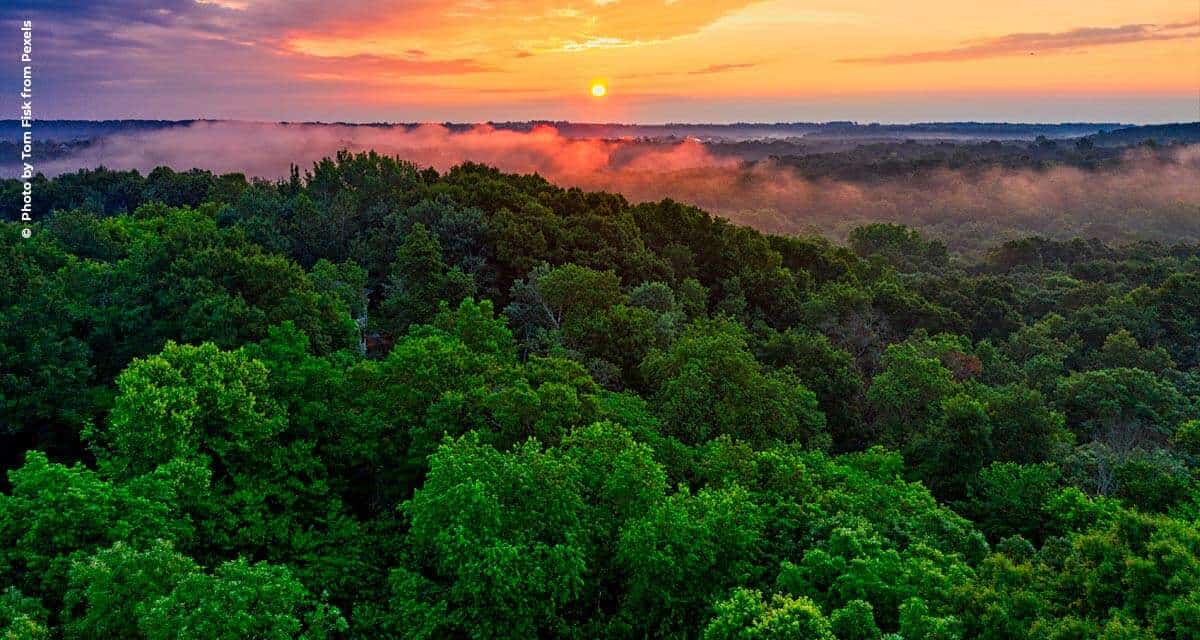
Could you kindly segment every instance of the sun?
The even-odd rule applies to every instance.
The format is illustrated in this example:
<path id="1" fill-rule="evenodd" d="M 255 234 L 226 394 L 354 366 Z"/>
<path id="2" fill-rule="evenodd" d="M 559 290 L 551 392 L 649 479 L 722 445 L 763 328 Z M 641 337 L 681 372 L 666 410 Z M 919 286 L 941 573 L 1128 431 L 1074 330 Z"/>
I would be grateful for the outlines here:
<path id="1" fill-rule="evenodd" d="M 596 81 L 591 84 L 590 92 L 592 96 L 597 98 L 604 97 L 607 93 L 607 88 L 604 82 L 600 81 Z"/>

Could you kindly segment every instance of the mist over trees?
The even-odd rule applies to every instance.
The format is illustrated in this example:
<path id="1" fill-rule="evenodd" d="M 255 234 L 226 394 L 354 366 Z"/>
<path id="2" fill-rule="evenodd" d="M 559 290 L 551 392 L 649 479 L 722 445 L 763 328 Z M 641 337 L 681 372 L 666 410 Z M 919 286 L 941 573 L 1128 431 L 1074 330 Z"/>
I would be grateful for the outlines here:
<path id="1" fill-rule="evenodd" d="M 1200 123 L 1118 129 L 1104 125 L 1031 125 L 960 123 L 882 126 L 851 123 L 705 126 L 583 125 L 571 123 L 530 123 L 383 125 L 209 121 L 162 123 L 132 121 L 124 123 L 50 123 L 45 136 L 94 136 L 47 142 L 37 152 L 39 170 L 62 177 L 71 190 L 86 189 L 89 178 L 76 171 L 101 166 L 120 171 L 137 169 L 146 181 L 159 165 L 241 173 L 250 178 L 287 179 L 292 165 L 307 167 L 340 150 L 375 151 L 446 171 L 466 161 L 481 162 L 512 173 L 535 173 L 561 186 L 620 193 L 633 203 L 671 198 L 771 234 L 821 234 L 843 243 L 853 228 L 876 222 L 902 223 L 944 243 L 952 253 L 979 254 L 1006 241 L 1037 236 L 1063 241 L 1078 237 L 1117 243 L 1151 240 L 1166 243 L 1200 241 Z M 53 192 L 53 182 L 40 190 L 43 214 L 72 199 Z M 10 183 L 0 191 L 2 210 L 20 194 Z M 141 193 L 151 185 L 131 183 L 120 187 L 127 193 Z M 19 167 L 0 164 L 0 175 L 16 176 Z M 87 195 L 108 202 L 109 193 Z M 122 203 L 130 211 L 137 202 Z"/>
<path id="2" fill-rule="evenodd" d="M 769 235 L 669 199 L 635 204 L 620 195 L 576 189 L 470 162 L 442 172 L 372 153 L 340 153 L 274 182 L 200 170 L 84 171 L 38 181 L 38 223 L 27 241 L 15 223 L 0 223 L 0 503 L 0 632 L 6 638 L 784 638 L 925 640 L 1030 638 L 1187 639 L 1200 637 L 1200 256 L 1190 204 L 1148 222 L 1174 243 L 1029 236 L 975 244 L 968 257 L 910 226 L 881 221 L 846 229 L 844 244 L 816 234 Z"/>

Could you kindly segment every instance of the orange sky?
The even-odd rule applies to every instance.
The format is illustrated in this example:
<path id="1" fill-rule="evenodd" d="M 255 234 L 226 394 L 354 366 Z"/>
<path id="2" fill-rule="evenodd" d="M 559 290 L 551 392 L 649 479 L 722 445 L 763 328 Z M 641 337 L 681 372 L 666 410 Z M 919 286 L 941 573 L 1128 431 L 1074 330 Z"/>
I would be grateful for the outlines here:
<path id="1" fill-rule="evenodd" d="M 486 102 L 490 94 L 569 98 L 583 95 L 593 77 L 609 77 L 612 99 L 641 95 L 700 97 L 756 97 L 935 92 L 1200 93 L 1200 4 L 1166 0 L 1069 2 L 1028 0 L 982 3 L 942 0 L 896 1 L 688 0 L 639 2 L 632 0 L 520 0 L 512 2 L 453 0 L 364 22 L 351 20 L 320 32 L 298 29 L 286 35 L 283 45 L 294 51 L 324 57 L 363 54 L 423 62 L 472 60 L 495 71 L 429 73 L 425 95 L 451 101 Z M 369 72 L 355 77 L 386 95 L 392 85 L 405 85 L 402 71 L 392 78 Z M 941 53 L 965 49 L 957 58 L 900 63 L 885 57 L 926 52 Z"/>
<path id="2" fill-rule="evenodd" d="M 141 105 L 161 116 L 378 119 L 442 119 L 565 118 L 578 120 L 813 119 L 816 114 L 872 115 L 883 121 L 925 119 L 922 110 L 957 100 L 988 116 L 988 105 L 1006 105 L 995 118 L 1021 119 L 1022 108 L 1057 99 L 1062 105 L 1111 105 L 1109 111 L 1079 114 L 1082 120 L 1133 109 L 1125 120 L 1200 120 L 1200 3 L 1196 0 L 1015 0 L 970 2 L 959 0 L 392 0 L 176 0 L 156 13 L 144 6 L 136 16 L 88 16 L 89 9 L 64 10 L 49 19 L 86 25 L 121 19 L 121 40 L 142 47 L 110 56 L 100 44 L 92 53 L 112 60 L 113 84 L 129 95 L 126 77 L 145 88 Z M 102 87 L 98 79 L 87 108 L 115 116 Z M 608 96 L 591 99 L 588 87 L 596 77 L 608 80 Z M 172 102 L 165 96 L 186 95 L 191 114 Z M 1074 106 L 1058 109 L 1068 117 Z"/>

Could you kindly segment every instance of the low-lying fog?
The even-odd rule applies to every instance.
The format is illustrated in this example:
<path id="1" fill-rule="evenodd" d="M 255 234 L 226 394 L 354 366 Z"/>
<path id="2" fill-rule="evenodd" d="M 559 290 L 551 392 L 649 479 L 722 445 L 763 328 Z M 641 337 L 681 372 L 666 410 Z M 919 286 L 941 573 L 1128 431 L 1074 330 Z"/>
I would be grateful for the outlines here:
<path id="1" fill-rule="evenodd" d="M 1118 168 L 1092 171 L 1067 167 L 1039 170 L 990 169 L 967 172 L 944 169 L 908 177 L 867 181 L 807 180 L 787 165 L 770 159 L 750 162 L 728 153 L 716 153 L 696 139 L 665 141 L 568 137 L 547 124 L 525 131 L 479 126 L 463 129 L 427 124 L 409 129 L 335 125 L 198 122 L 185 126 L 105 136 L 65 158 L 40 163 L 39 170 L 50 175 L 96 166 L 147 171 L 160 164 L 182 170 L 194 167 L 266 178 L 286 177 L 292 163 L 304 168 L 340 149 L 377 151 L 443 170 L 467 160 L 493 165 L 510 172 L 536 172 L 558 184 L 620 192 L 633 202 L 671 197 L 770 232 L 819 231 L 837 235 L 865 220 L 893 220 L 921 226 L 953 243 L 956 237 L 989 233 L 993 241 L 1026 234 L 1098 236 L 1107 239 L 1194 240 L 1200 238 L 1200 145 L 1176 148 L 1165 163 L 1160 155 L 1132 149 Z"/>

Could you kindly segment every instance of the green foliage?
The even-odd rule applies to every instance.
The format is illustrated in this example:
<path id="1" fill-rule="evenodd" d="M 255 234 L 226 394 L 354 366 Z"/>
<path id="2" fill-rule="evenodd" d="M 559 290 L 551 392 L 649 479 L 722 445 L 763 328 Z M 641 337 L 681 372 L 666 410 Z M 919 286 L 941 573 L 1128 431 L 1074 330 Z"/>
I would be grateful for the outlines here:
<path id="1" fill-rule="evenodd" d="M 1188 456 L 1195 462 L 1200 462 L 1200 419 L 1192 419 L 1182 423 L 1171 437 L 1171 444 L 1175 449 L 1183 454 Z"/>
<path id="2" fill-rule="evenodd" d="M 477 303 L 471 298 L 463 300 L 457 308 L 452 309 L 443 300 L 433 321 L 432 326 L 455 337 L 476 353 L 491 355 L 501 358 L 511 358 L 516 353 L 516 343 L 503 318 L 496 318 L 492 302 L 485 299 Z M 419 330 L 413 335 L 419 335 Z"/>
<path id="3" fill-rule="evenodd" d="M 58 245 L 41 237 L 28 241 L 20 238 L 17 226 L 7 224 L 0 228 L 0 400 L 0 437 L 19 435 L 32 424 L 49 422 L 52 431 L 56 421 L 69 435 L 57 439 L 71 442 L 73 433 L 92 413 L 90 405 L 98 400 L 90 389 L 95 370 L 93 348 L 76 333 L 77 326 L 87 321 L 88 312 L 78 304 L 78 295 L 68 284 L 69 279 L 87 274 Z"/>
<path id="4" fill-rule="evenodd" d="M 1061 475 L 1057 468 L 1050 464 L 1022 465 L 1005 462 L 997 462 L 982 470 L 971 484 L 967 503 L 962 508 L 992 540 L 998 540 L 1015 534 L 1040 544 L 1050 532 L 1048 528 L 1054 519 L 1047 509 L 1047 499 L 1057 487 Z"/>
<path id="5" fill-rule="evenodd" d="M 412 523 L 409 535 L 414 554 L 440 578 L 439 600 L 447 605 L 445 619 L 417 622 L 422 626 L 455 630 L 477 637 L 528 637 L 564 627 L 560 612 L 580 597 L 587 560 L 578 474 L 570 465 L 544 453 L 534 444 L 523 445 L 510 457 L 484 445 L 461 441 L 442 448 L 432 456 L 425 484 L 405 509 Z"/>
<path id="6" fill-rule="evenodd" d="M 629 621 L 639 621 L 665 632 L 703 617 L 714 598 L 723 590 L 752 578 L 754 573 L 753 557 L 763 532 L 763 517 L 758 506 L 748 501 L 744 491 L 732 489 L 703 490 L 694 496 L 688 493 L 674 494 L 635 519 L 624 528 L 617 543 L 618 560 L 628 575 L 624 611 Z"/>
<path id="7" fill-rule="evenodd" d="M 836 640 L 828 621 L 819 609 L 810 601 L 804 598 L 796 599 L 777 595 L 768 603 L 763 603 L 761 593 L 752 590 L 740 589 L 734 592 L 730 598 L 716 605 L 717 616 L 705 629 L 702 637 L 707 640 Z"/>
<path id="8" fill-rule="evenodd" d="M 874 224 L 848 231 L 848 248 L 816 236 L 768 236 L 672 201 L 631 205 L 620 196 L 557 188 L 536 175 L 516 176 L 471 163 L 440 173 L 376 154 L 343 152 L 275 184 L 203 171 L 83 172 L 38 182 L 38 229 L 28 240 L 13 223 L 0 225 L 0 466 L 0 638 L 819 638 L 823 640 L 1073 638 L 1198 638 L 1200 455 L 1200 249 L 1029 237 L 1002 245 L 979 264 L 900 224 Z"/>
<path id="9" fill-rule="evenodd" d="M 9 587 L 0 597 L 0 636 L 5 640 L 48 640 L 52 635 L 46 621 L 48 613 L 36 599 L 26 597 L 13 587 Z"/>
<path id="10" fill-rule="evenodd" d="M 1061 382 L 1059 391 L 1060 401 L 1070 426 L 1078 432 L 1099 440 L 1131 438 L 1136 441 L 1172 432 L 1188 403 L 1173 385 L 1144 370 L 1122 368 L 1097 370 L 1071 374 Z"/>
<path id="11" fill-rule="evenodd" d="M 838 640 L 880 640 L 881 634 L 873 618 L 873 609 L 868 602 L 861 600 L 854 600 L 847 603 L 844 607 L 834 610 L 830 617 L 832 631 Z"/>
<path id="12" fill-rule="evenodd" d="M 120 541 L 143 544 L 158 538 L 186 541 L 192 536 L 191 526 L 178 514 L 176 487 L 166 478 L 150 476 L 127 482 L 111 482 L 78 464 L 70 467 L 50 462 L 42 452 L 30 451 L 23 466 L 9 472 L 11 493 L 0 496 L 0 572 L 9 584 L 54 606 L 61 600 L 72 563 L 94 551 Z"/>
<path id="13" fill-rule="evenodd" d="M 915 430 L 932 420 L 935 415 L 934 409 L 953 392 L 955 384 L 952 373 L 935 357 L 923 354 L 913 345 L 907 344 L 889 346 L 882 360 L 883 371 L 874 378 L 866 395 L 875 413 L 879 431 L 886 442 L 899 443 L 907 441 Z"/>
<path id="14" fill-rule="evenodd" d="M 285 568 L 239 560 L 221 564 L 213 574 L 192 573 L 183 577 L 167 596 L 156 600 L 144 611 L 140 624 L 147 640 L 174 638 L 232 640 L 237 638 L 258 637 L 299 638 L 307 640 L 321 640 L 345 631 L 348 625 L 336 609 L 316 602 Z"/>
<path id="15" fill-rule="evenodd" d="M 858 370 L 850 353 L 833 345 L 826 335 L 792 329 L 782 333 L 772 332 L 757 348 L 757 358 L 768 364 L 791 371 L 802 384 L 817 395 L 819 409 L 825 413 L 829 431 L 835 448 L 842 450 L 859 449 L 867 443 L 868 434 L 864 431 L 861 408 L 863 388 L 862 374 Z"/>
<path id="16" fill-rule="evenodd" d="M 407 538 L 420 573 L 401 567 L 392 572 L 389 610 L 364 611 L 383 627 L 410 638 L 459 632 L 472 637 L 529 637 L 540 632 L 567 633 L 569 616 L 582 605 L 609 597 L 594 581 L 615 558 L 600 553 L 617 533 L 622 522 L 637 517 L 664 498 L 665 478 L 645 447 L 634 442 L 624 430 L 610 423 L 597 423 L 573 432 L 559 449 L 544 450 L 532 441 L 506 454 L 466 438 L 445 444 L 432 456 L 425 484 L 403 508 L 412 522 Z"/>
<path id="17" fill-rule="evenodd" d="M 859 255 L 865 257 L 877 256 L 895 268 L 904 271 L 934 271 L 948 266 L 948 257 L 946 247 L 938 242 L 925 241 L 917 230 L 910 229 L 903 225 L 876 223 L 854 228 L 848 236 L 848 245 Z"/>
<path id="18" fill-rule="evenodd" d="M 900 633 L 902 637 L 920 640 L 958 640 L 962 637 L 958 628 L 960 622 L 953 616 L 939 616 L 931 615 L 927 604 L 919 598 L 908 599 L 901 607 L 900 620 Z"/>
<path id="19" fill-rule="evenodd" d="M 64 626 L 65 635 L 74 638 L 144 638 L 141 619 L 158 599 L 168 596 L 186 577 L 199 569 L 192 560 L 174 551 L 168 543 L 158 540 L 144 552 L 140 552 L 121 542 L 75 563 L 71 569 L 64 609 L 70 615 Z"/>
<path id="20" fill-rule="evenodd" d="M 539 278 L 537 282 L 538 291 L 555 326 L 560 326 L 572 320 L 584 317 L 615 304 L 620 299 L 619 280 L 613 272 L 601 272 L 584 267 L 569 264 L 553 269 Z"/>
<path id="21" fill-rule="evenodd" d="M 204 456 L 232 469 L 261 453 L 263 446 L 286 427 L 285 415 L 268 394 L 267 368 L 237 352 L 222 351 L 210 343 L 197 347 L 168 343 L 160 355 L 134 362 L 116 380 L 119 391 L 106 430 L 93 432 L 97 443 L 103 450 L 100 457 L 125 474 L 145 473 L 173 460 Z"/>
<path id="22" fill-rule="evenodd" d="M 824 416 L 818 407 L 816 396 L 788 372 L 765 370 L 749 351 L 744 331 L 726 320 L 693 323 L 668 351 L 653 351 L 642 364 L 642 375 L 648 380 L 660 381 L 654 399 L 668 432 L 686 443 L 697 444 L 721 435 L 729 435 L 760 446 L 779 441 L 798 442 L 819 446 L 828 442 Z"/>
<path id="23" fill-rule="evenodd" d="M 969 395 L 960 393 L 944 399 L 939 403 L 937 417 L 925 430 L 914 436 L 904 448 L 906 458 L 917 473 L 938 496 L 957 496 L 964 493 L 966 485 L 993 456 L 992 427 L 985 405 Z"/>
<path id="24" fill-rule="evenodd" d="M 65 636 L 72 638 L 288 638 L 324 638 L 347 630 L 347 623 L 334 608 L 315 602 L 286 569 L 262 564 L 250 564 L 242 560 L 221 564 L 212 575 L 205 573 L 192 561 L 160 540 L 145 551 L 137 551 L 122 542 L 76 563 L 72 568 L 66 607 Z"/>
<path id="25" fill-rule="evenodd" d="M 440 300 L 446 300 L 453 304 L 475 293 L 475 281 L 457 266 L 448 268 L 443 259 L 440 243 L 421 223 L 415 223 L 398 249 L 389 271 L 389 278 L 384 287 L 384 298 L 380 306 L 381 326 L 393 332 L 399 332 L 414 324 L 426 323 L 434 316 Z"/>

